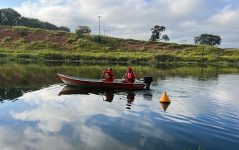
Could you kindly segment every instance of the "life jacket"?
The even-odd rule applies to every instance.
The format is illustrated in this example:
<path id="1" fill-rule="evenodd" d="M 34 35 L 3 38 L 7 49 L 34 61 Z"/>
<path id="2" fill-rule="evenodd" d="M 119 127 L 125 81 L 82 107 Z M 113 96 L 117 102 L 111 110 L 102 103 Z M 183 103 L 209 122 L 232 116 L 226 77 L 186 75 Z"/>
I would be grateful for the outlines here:
<path id="1" fill-rule="evenodd" d="M 105 75 L 105 79 L 114 79 L 114 76 L 112 71 L 108 70 L 104 71 Z"/>
<path id="2" fill-rule="evenodd" d="M 126 75 L 127 80 L 131 82 L 134 82 L 135 80 L 135 76 L 133 72 L 128 72 Z"/>

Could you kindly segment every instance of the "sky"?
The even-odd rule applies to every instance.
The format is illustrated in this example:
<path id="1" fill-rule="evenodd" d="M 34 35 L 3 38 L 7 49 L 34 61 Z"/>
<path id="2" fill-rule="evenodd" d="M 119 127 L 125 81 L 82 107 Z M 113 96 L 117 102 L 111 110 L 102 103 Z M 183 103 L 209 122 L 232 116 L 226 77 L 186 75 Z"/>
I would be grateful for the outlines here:
<path id="1" fill-rule="evenodd" d="M 151 33 L 150 29 L 156 25 L 166 26 L 166 31 L 162 34 L 167 34 L 172 42 L 189 44 L 194 43 L 194 37 L 205 33 L 218 35 L 223 39 L 220 47 L 229 48 L 239 48 L 239 0 L 0 0 L 0 8 L 12 8 L 18 11 L 22 16 L 34 18 L 49 22 L 61 26 L 66 26 L 70 28 L 73 33 L 78 25 L 88 25 L 92 30 L 92 34 L 98 34 L 99 30 L 99 17 L 100 15 L 101 34 L 122 38 L 126 38 L 142 40 L 149 40 Z"/>

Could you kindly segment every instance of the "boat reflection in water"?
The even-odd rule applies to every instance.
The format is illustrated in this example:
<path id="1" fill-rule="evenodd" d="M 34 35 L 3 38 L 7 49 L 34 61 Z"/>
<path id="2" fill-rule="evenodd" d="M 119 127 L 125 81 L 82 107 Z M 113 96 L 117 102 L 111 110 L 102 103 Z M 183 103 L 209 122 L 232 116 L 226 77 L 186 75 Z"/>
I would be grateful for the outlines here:
<path id="1" fill-rule="evenodd" d="M 103 90 L 99 89 L 93 89 L 83 88 L 71 86 L 65 86 L 62 90 L 58 95 L 72 95 L 70 94 L 91 95 L 89 94 L 101 95 L 103 100 L 103 101 L 111 103 L 116 95 L 126 96 L 126 109 L 131 109 L 131 107 L 135 99 L 136 93 L 143 96 L 145 100 L 149 101 L 152 100 L 152 95 L 149 90 L 141 91 L 132 91 L 126 90 L 128 91 L 118 90 L 112 90 L 108 89 Z"/>
<path id="2" fill-rule="evenodd" d="M 83 88 L 71 86 L 65 86 L 62 90 L 58 95 L 60 96 L 61 95 L 66 95 L 77 94 L 86 95 L 93 94 L 105 96 L 104 98 L 103 96 L 103 100 L 105 101 L 112 102 L 114 97 L 114 93 L 118 92 L 117 91 L 108 89 L 108 90 L 91 89 L 87 88 Z"/>
<path id="3" fill-rule="evenodd" d="M 111 103 L 113 100 L 114 96 L 114 92 L 104 92 L 103 94 L 105 95 L 105 99 L 103 96 L 103 101 L 106 101 Z"/>
<path id="4" fill-rule="evenodd" d="M 131 109 L 132 104 L 133 104 L 135 97 L 135 93 L 133 92 L 127 92 L 127 100 L 126 109 Z"/>

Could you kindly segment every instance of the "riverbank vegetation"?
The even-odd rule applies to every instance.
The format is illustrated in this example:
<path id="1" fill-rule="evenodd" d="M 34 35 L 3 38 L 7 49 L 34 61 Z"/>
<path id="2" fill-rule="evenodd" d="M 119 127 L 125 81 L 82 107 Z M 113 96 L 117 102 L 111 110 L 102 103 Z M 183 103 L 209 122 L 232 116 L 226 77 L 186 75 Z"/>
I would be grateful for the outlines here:
<path id="1" fill-rule="evenodd" d="M 194 64 L 206 64 L 229 65 L 234 65 L 238 66 L 239 54 L 239 50 L 235 49 L 224 49 L 216 47 L 203 45 L 177 44 L 173 43 L 145 41 L 141 41 L 129 39 L 124 39 L 102 36 L 101 37 L 89 35 L 78 35 L 74 33 L 59 31 L 52 31 L 41 29 L 30 28 L 18 26 L 11 27 L 7 26 L 0 26 L 0 60 L 13 60 L 36 61 L 52 61 L 75 62 L 87 61 L 92 62 L 113 62 L 135 64 L 150 64 L 171 63 Z"/>
<path id="2" fill-rule="evenodd" d="M 109 68 L 108 64 L 69 63 L 42 62 L 25 64 L 12 62 L 13 63 L 0 63 L 0 82 L 3 87 L 26 87 L 33 86 L 37 87 L 59 83 L 59 79 L 56 77 L 56 73 L 62 73 L 77 76 L 95 79 L 99 79 L 103 70 Z M 154 77 L 155 81 L 167 78 L 168 77 L 183 77 L 181 78 L 189 77 L 200 80 L 214 80 L 218 78 L 220 74 L 226 74 L 239 73 L 239 69 L 235 67 L 231 67 L 225 66 L 226 67 L 212 66 L 182 66 L 166 65 L 165 64 L 161 65 L 152 66 L 146 65 L 134 65 L 133 68 L 138 78 L 143 78 L 143 76 L 150 74 Z M 128 68 L 123 64 L 110 64 L 114 71 L 115 78 L 122 78 Z"/>

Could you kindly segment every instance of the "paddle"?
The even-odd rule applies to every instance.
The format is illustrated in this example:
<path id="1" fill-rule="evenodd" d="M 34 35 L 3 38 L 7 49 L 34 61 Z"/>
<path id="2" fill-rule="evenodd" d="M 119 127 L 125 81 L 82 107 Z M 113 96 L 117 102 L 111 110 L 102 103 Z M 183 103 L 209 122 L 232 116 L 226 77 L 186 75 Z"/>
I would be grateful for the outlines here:
<path id="1" fill-rule="evenodd" d="M 121 79 L 122 80 L 124 80 L 126 75 L 125 73 Z"/>
<path id="2" fill-rule="evenodd" d="M 104 71 L 103 71 L 100 77 L 101 80 L 104 74 Z"/>

